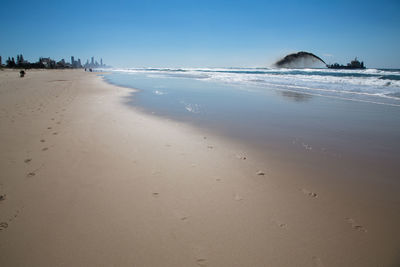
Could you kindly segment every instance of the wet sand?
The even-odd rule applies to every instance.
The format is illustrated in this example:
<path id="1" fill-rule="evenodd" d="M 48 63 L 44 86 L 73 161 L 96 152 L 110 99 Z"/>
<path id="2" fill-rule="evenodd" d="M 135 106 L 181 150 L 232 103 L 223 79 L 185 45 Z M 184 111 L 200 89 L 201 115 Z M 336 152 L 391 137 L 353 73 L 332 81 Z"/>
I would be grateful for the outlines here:
<path id="1" fill-rule="evenodd" d="M 24 78 L 18 78 L 18 71 L 0 71 L 0 206 L 0 266 L 7 266 L 208 266 L 397 266 L 400 262 L 400 226 L 398 183 L 395 179 L 382 183 L 378 174 L 386 175 L 384 171 L 371 165 L 355 175 L 350 167 L 358 158 L 346 162 L 339 156 L 323 156 L 329 152 L 309 146 L 300 139 L 289 149 L 270 146 L 271 150 L 259 150 L 245 143 L 174 121 L 145 114 L 128 105 L 131 90 L 107 84 L 97 74 L 80 71 L 28 71 Z M 367 175 L 371 179 L 363 179 L 359 173 Z"/>

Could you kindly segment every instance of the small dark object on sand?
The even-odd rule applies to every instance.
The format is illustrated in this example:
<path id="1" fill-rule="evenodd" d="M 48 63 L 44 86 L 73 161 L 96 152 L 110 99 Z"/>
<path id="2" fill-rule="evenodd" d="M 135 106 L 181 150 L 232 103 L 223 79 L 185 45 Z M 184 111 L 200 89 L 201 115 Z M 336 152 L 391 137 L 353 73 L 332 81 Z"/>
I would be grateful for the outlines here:
<path id="1" fill-rule="evenodd" d="M 24 77 L 25 73 L 25 71 L 21 70 L 20 73 L 20 77 Z"/>
<path id="2" fill-rule="evenodd" d="M 5 195 L 0 195 L 0 201 L 6 200 L 5 199 Z"/>

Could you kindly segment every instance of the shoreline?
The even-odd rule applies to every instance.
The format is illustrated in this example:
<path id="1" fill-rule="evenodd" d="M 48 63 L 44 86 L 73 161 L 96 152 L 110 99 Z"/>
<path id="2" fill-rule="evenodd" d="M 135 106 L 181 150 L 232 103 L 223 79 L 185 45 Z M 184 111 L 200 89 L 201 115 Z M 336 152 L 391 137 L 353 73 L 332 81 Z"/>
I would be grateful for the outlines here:
<path id="1" fill-rule="evenodd" d="M 168 119 L 147 115 L 123 103 L 132 90 L 105 83 L 98 73 L 86 73 L 80 70 L 28 71 L 24 78 L 14 77 L 7 70 L 0 72 L 1 111 L 0 116 L 1 149 L 0 166 L 3 171 L 0 182 L 0 195 L 6 195 L 0 202 L 0 265 L 11 266 L 21 265 L 42 266 L 66 265 L 205 266 L 395 266 L 400 246 L 399 217 L 398 211 L 384 211 L 396 207 L 397 199 L 393 199 L 393 207 L 378 201 L 386 192 L 363 181 L 366 192 L 352 199 L 360 181 L 351 181 L 345 189 L 333 181 L 318 179 L 318 175 L 326 175 L 319 169 L 308 172 L 308 165 L 292 167 L 297 158 L 290 158 L 284 163 L 285 153 L 274 159 L 274 155 L 267 156 L 233 140 Z M 313 177 L 301 176 L 293 171 L 302 167 Z"/>

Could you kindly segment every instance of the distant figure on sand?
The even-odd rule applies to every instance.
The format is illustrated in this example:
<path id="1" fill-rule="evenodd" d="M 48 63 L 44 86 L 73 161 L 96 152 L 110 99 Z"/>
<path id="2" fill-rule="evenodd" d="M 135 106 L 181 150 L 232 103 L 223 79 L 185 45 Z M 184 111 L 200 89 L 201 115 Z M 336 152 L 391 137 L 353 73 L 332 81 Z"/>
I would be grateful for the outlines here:
<path id="1" fill-rule="evenodd" d="M 20 77 L 24 77 L 25 73 L 25 71 L 21 70 L 20 73 Z"/>

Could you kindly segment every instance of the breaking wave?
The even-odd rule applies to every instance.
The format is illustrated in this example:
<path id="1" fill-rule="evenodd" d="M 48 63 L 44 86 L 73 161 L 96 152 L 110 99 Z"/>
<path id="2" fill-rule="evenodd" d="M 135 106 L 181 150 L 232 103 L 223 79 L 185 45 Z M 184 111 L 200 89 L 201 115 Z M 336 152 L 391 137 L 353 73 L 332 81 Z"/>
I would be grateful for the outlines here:
<path id="1" fill-rule="evenodd" d="M 257 90 L 273 89 L 282 90 L 288 89 L 295 92 L 311 94 L 330 97 L 336 97 L 354 100 L 367 101 L 367 102 L 400 106 L 400 70 L 373 69 L 357 70 L 310 69 L 292 69 L 270 68 L 179 68 L 175 69 L 169 68 L 133 68 L 129 69 L 112 69 L 116 72 L 131 73 L 139 73 L 146 74 L 153 77 L 174 78 L 200 79 L 204 81 L 210 81 L 227 83 L 235 85 L 240 85 L 240 89 Z"/>

